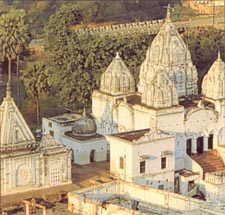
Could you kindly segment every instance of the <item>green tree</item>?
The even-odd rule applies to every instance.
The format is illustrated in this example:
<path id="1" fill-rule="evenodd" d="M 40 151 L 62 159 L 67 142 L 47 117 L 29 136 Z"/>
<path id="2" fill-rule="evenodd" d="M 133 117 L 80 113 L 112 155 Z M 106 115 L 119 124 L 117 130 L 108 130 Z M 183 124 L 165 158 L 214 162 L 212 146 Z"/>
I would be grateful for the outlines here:
<path id="1" fill-rule="evenodd" d="M 41 124 L 40 123 L 40 97 L 42 93 L 48 93 L 50 89 L 49 83 L 48 82 L 48 78 L 46 66 L 43 63 L 39 62 L 34 62 L 36 63 L 31 63 L 27 65 L 27 69 L 25 70 L 23 70 L 22 74 L 21 79 L 23 82 L 28 95 L 34 98 L 36 103 L 36 115 L 37 125 Z"/>
<path id="2" fill-rule="evenodd" d="M 12 62 L 16 57 L 17 59 L 17 92 L 19 93 L 19 69 L 20 56 L 22 52 L 26 49 L 29 43 L 30 39 L 27 30 L 27 26 L 24 21 L 25 15 L 25 11 L 23 10 L 11 10 L 7 13 L 1 15 L 0 24 L 0 47 L 1 55 L 6 58 L 7 58 L 8 62 L 8 81 L 11 82 L 11 74 Z M 19 94 L 18 95 L 17 101 L 19 102 Z"/>
<path id="3" fill-rule="evenodd" d="M 46 42 L 46 48 L 51 51 L 59 51 L 59 48 L 63 48 L 67 43 L 67 39 L 71 34 L 73 30 L 72 28 L 77 24 L 81 23 L 81 15 L 79 9 L 76 5 L 72 4 L 66 4 L 61 6 L 59 10 L 49 18 L 49 20 L 44 29 L 45 30 Z"/>
<path id="4" fill-rule="evenodd" d="M 225 32 L 221 30 L 216 29 L 212 27 L 199 27 L 201 28 L 191 29 L 187 30 L 183 36 L 185 43 L 188 44 L 191 54 L 194 65 L 196 65 L 198 71 L 199 85 L 199 90 L 201 87 L 202 80 L 204 76 L 208 71 L 210 67 L 216 59 L 217 57 L 218 51 L 221 51 L 222 56 L 224 59 L 225 51 L 224 53 L 225 47 Z"/>
<path id="5" fill-rule="evenodd" d="M 181 19 L 182 11 L 182 6 L 178 4 L 175 4 L 173 7 L 173 12 L 171 13 L 171 17 L 172 21 L 179 21 Z"/>

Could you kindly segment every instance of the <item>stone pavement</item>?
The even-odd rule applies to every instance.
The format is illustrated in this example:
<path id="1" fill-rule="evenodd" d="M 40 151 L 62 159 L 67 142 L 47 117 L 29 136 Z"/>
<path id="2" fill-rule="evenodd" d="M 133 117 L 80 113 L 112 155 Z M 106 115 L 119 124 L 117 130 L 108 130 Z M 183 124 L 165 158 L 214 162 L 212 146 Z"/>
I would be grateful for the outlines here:
<path id="1" fill-rule="evenodd" d="M 35 190 L 26 192 L 1 196 L 0 203 L 2 209 L 12 207 L 16 205 L 24 207 L 21 203 L 23 198 L 24 199 L 33 197 L 46 199 L 48 201 L 53 202 L 57 202 L 56 205 L 55 209 L 53 213 L 54 215 L 69 214 L 73 214 L 67 211 L 67 204 L 58 202 L 62 198 L 60 197 L 70 191 L 99 184 L 108 182 L 112 180 L 109 173 L 109 164 L 108 160 L 103 162 L 94 162 L 88 165 L 82 165 L 84 166 L 77 165 L 73 165 L 72 170 L 72 175 L 73 183 L 71 184 L 60 186 L 42 189 Z M 24 211 L 22 212 L 18 212 L 8 213 L 10 214 L 25 215 Z"/>

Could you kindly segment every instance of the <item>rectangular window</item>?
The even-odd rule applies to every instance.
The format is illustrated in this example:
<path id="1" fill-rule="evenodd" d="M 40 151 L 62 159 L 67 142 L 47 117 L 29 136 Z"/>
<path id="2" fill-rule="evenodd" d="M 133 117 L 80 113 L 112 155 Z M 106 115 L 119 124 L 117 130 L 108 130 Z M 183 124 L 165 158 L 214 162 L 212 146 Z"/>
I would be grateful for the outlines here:
<path id="1" fill-rule="evenodd" d="M 52 137 L 54 137 L 54 131 L 49 130 L 51 131 L 49 132 Z"/>
<path id="2" fill-rule="evenodd" d="M 119 162 L 119 168 L 122 169 L 124 168 L 124 158 L 122 157 L 120 157 Z"/>
<path id="3" fill-rule="evenodd" d="M 166 157 L 162 157 L 161 160 L 161 169 L 165 169 L 166 167 Z"/>
<path id="4" fill-rule="evenodd" d="M 140 164 L 140 173 L 145 173 L 145 161 L 141 161 Z"/>
<path id="5" fill-rule="evenodd" d="M 158 185 L 158 189 L 163 190 L 164 190 L 164 185 Z"/>
<path id="6" fill-rule="evenodd" d="M 52 128 L 52 122 L 49 122 L 48 125 L 48 127 Z"/>
<path id="7" fill-rule="evenodd" d="M 195 186 L 194 180 L 190 181 L 188 181 L 188 191 L 192 190 Z"/>

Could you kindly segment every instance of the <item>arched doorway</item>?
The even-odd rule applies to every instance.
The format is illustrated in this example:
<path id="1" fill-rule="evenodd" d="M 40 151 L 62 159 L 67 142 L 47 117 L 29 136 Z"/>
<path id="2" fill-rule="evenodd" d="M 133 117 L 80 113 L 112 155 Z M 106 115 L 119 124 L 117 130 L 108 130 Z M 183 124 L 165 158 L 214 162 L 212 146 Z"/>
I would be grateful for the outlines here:
<path id="1" fill-rule="evenodd" d="M 93 149 L 90 153 L 90 162 L 95 162 L 95 155 L 96 151 L 94 150 Z"/>
<path id="2" fill-rule="evenodd" d="M 192 140 L 190 139 L 189 138 L 186 142 L 186 153 L 189 155 L 191 155 L 192 151 Z"/>
<path id="3" fill-rule="evenodd" d="M 197 140 L 197 153 L 199 154 L 203 154 L 204 149 L 203 146 L 204 144 L 203 143 L 204 139 L 202 135 L 201 137 L 198 137 Z"/>
<path id="4" fill-rule="evenodd" d="M 208 138 L 208 149 L 213 149 L 213 134 L 210 134 Z"/>

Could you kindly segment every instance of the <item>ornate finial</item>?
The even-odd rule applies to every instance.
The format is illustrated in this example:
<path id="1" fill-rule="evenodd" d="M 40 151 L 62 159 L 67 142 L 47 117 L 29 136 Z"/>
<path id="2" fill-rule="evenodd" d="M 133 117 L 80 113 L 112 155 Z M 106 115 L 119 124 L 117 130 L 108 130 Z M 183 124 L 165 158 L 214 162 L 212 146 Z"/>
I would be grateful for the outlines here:
<path id="1" fill-rule="evenodd" d="M 86 111 L 85 107 L 83 108 L 83 112 L 82 116 L 85 117 L 86 115 Z"/>
<path id="2" fill-rule="evenodd" d="M 116 52 L 116 59 L 119 59 L 120 57 L 118 52 Z"/>
<path id="3" fill-rule="evenodd" d="M 221 60 L 221 54 L 219 50 L 218 53 L 218 60 Z"/>
<path id="4" fill-rule="evenodd" d="M 170 10 L 171 6 L 170 8 L 170 3 L 168 3 L 167 10 L 167 14 L 166 19 L 169 20 L 170 20 Z"/>
<path id="5" fill-rule="evenodd" d="M 11 98 L 11 85 L 10 81 L 8 81 L 6 87 L 6 96 L 7 98 Z"/>
<path id="6" fill-rule="evenodd" d="M 170 5 L 170 3 L 168 3 L 168 6 L 164 6 L 164 8 L 167 8 L 167 12 L 166 19 L 168 21 L 170 21 L 170 13 L 171 15 L 170 11 L 173 10 L 174 10 Z"/>

